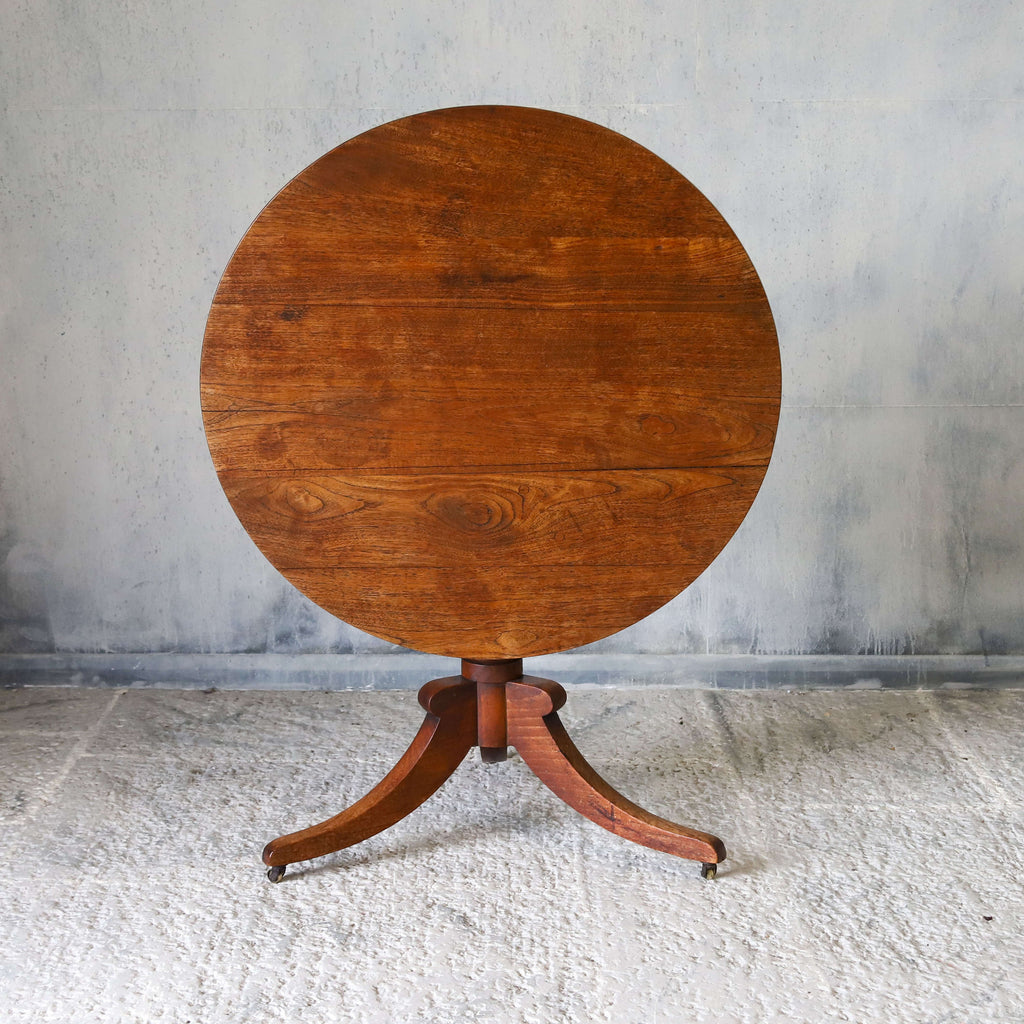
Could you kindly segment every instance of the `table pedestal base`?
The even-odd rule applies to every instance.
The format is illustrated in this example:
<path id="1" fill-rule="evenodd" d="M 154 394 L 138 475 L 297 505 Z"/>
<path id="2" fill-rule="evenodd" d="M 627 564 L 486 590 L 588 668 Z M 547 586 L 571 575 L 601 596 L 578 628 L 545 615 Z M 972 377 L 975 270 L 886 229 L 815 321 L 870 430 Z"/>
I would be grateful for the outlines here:
<path id="1" fill-rule="evenodd" d="M 522 659 L 462 662 L 462 675 L 429 681 L 419 692 L 419 701 L 428 714 L 410 747 L 389 774 L 368 794 L 341 813 L 321 823 L 271 841 L 262 852 L 270 881 L 280 881 L 288 864 L 318 857 L 356 844 L 384 830 L 412 812 L 445 783 L 473 746 L 480 746 L 483 761 L 494 762 L 506 760 L 508 745 L 514 746 L 530 769 L 557 795 L 581 814 L 613 833 L 653 849 L 700 862 L 702 877 L 714 877 L 717 864 L 726 858 L 725 846 L 718 838 L 653 815 L 619 794 L 587 763 L 566 732 L 557 714 L 567 698 L 564 689 L 554 681 L 522 675 Z"/>

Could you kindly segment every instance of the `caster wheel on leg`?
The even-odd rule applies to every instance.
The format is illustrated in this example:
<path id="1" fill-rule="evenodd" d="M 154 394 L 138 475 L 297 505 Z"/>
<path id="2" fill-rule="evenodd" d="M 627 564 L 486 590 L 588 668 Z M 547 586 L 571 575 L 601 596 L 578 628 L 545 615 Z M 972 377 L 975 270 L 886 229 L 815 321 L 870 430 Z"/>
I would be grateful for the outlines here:
<path id="1" fill-rule="evenodd" d="M 283 879 L 288 865 L 280 865 L 269 867 L 266 873 L 270 882 L 275 883 L 279 882 Z"/>
<path id="2" fill-rule="evenodd" d="M 717 863 L 701 863 L 700 873 L 702 878 L 710 880 L 715 878 L 717 874 Z"/>

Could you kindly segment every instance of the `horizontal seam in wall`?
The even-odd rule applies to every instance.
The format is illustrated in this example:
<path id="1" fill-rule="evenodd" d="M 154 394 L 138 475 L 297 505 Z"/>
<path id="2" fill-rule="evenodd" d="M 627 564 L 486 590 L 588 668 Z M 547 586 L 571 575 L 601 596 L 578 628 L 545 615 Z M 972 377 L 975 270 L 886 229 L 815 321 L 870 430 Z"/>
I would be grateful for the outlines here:
<path id="1" fill-rule="evenodd" d="M 971 409 L 1024 408 L 1024 403 L 1010 402 L 1006 403 L 894 403 L 890 404 L 878 403 L 809 404 L 782 403 L 782 410 L 797 409 Z"/>

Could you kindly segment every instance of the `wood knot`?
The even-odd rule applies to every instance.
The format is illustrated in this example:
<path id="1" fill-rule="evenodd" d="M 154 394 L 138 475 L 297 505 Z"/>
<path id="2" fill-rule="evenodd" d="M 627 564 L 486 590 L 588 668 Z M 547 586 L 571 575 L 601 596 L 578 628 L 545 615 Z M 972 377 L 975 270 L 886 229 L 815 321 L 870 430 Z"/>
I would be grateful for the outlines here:
<path id="1" fill-rule="evenodd" d="M 301 485 L 293 484 L 287 488 L 285 498 L 287 503 L 293 510 L 306 515 L 312 515 L 322 510 L 325 506 L 323 499 Z"/>
<path id="2" fill-rule="evenodd" d="M 539 640 L 537 632 L 527 629 L 520 628 L 504 630 L 495 637 L 495 643 L 500 649 L 511 653 L 521 651 L 535 644 Z"/>
<path id="3" fill-rule="evenodd" d="M 432 496 L 426 504 L 430 513 L 448 525 L 463 532 L 483 533 L 504 530 L 516 519 L 514 504 L 506 497 L 492 492 L 478 492 L 440 494 Z"/>
<path id="4" fill-rule="evenodd" d="M 639 421 L 642 432 L 647 435 L 657 437 L 669 435 L 676 431 L 676 424 L 672 421 L 654 414 L 649 414 L 641 416 Z"/>

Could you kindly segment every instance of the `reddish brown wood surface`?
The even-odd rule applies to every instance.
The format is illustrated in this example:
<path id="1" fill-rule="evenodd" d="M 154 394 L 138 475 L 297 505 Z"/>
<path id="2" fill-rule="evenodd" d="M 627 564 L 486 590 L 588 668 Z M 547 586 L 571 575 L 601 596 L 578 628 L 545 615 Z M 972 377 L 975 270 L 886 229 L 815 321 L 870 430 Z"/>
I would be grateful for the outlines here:
<path id="1" fill-rule="evenodd" d="M 552 112 L 512 107 L 469 107 L 421 114 L 374 129 L 329 152 L 286 186 L 258 217 L 227 266 L 211 311 L 203 350 L 202 405 L 210 448 L 224 488 L 240 520 L 273 564 L 315 602 L 369 632 L 418 649 L 463 658 L 514 658 L 578 646 L 625 627 L 671 599 L 705 568 L 736 530 L 755 495 L 770 458 L 780 399 L 779 351 L 768 303 L 749 258 L 722 217 L 686 179 L 646 149 L 600 126 Z"/>
<path id="2" fill-rule="evenodd" d="M 612 787 L 593 769 L 573 743 L 556 713 L 565 701 L 564 691 L 556 682 L 525 676 L 520 681 L 507 683 L 508 738 L 531 769 L 554 793 L 575 810 L 614 834 L 645 846 L 688 859 L 716 865 L 727 857 L 723 842 L 710 834 L 680 825 L 655 815 L 629 800 Z"/>
<path id="3" fill-rule="evenodd" d="M 318 824 L 273 840 L 263 849 L 263 860 L 267 865 L 279 866 L 310 859 L 354 845 L 390 827 L 416 809 L 445 783 L 477 741 L 476 685 L 458 676 L 431 681 L 420 690 L 419 699 L 428 713 L 410 747 L 388 775 L 369 793 L 342 812 Z"/>
<path id="4" fill-rule="evenodd" d="M 581 814 L 615 834 L 650 848 L 715 865 L 726 858 L 725 846 L 717 837 L 659 818 L 628 800 L 602 779 L 572 743 L 556 713 L 566 700 L 565 690 L 554 681 L 523 675 L 521 660 L 485 664 L 463 661 L 461 676 L 434 680 L 422 688 L 418 698 L 428 713 L 413 743 L 392 771 L 373 790 L 343 812 L 309 828 L 273 840 L 264 848 L 263 862 L 275 868 L 345 849 L 386 829 L 419 807 L 449 778 L 472 746 L 479 745 L 485 761 L 504 760 L 504 743 L 513 743 L 528 766 L 550 789 Z"/>

